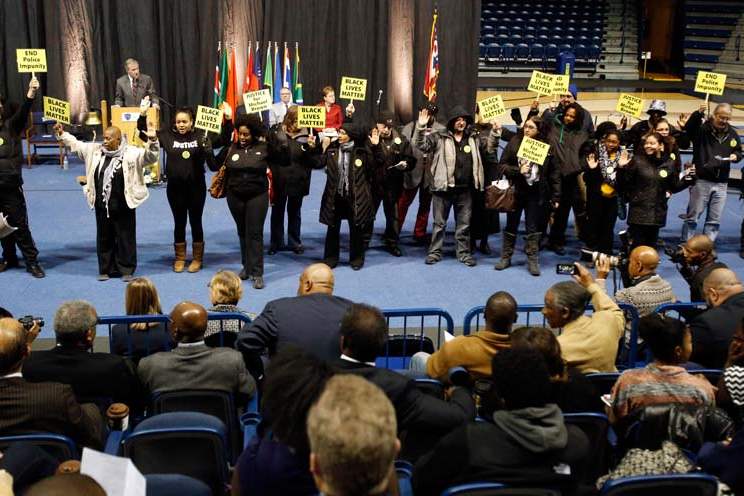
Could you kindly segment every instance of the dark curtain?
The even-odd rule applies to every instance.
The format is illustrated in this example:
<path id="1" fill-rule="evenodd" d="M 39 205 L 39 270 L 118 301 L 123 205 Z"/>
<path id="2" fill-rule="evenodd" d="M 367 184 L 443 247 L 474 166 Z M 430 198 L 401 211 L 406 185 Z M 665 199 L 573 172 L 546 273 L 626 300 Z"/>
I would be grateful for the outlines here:
<path id="1" fill-rule="evenodd" d="M 0 4 L 0 52 L 3 62 L 0 66 L 0 94 L 15 102 L 20 102 L 27 90 L 30 74 L 18 74 L 16 62 L 16 48 L 38 48 L 44 46 L 44 10 L 42 0 L 2 0 Z M 43 74 L 38 74 L 41 84 L 45 84 L 45 78 Z"/>
<path id="2" fill-rule="evenodd" d="M 294 0 L 264 0 L 263 41 L 300 42 L 301 72 L 305 104 L 313 104 L 322 100 L 321 89 L 327 85 L 334 86 L 338 103 L 344 108 L 349 102 L 339 98 L 341 76 L 351 76 L 367 79 L 366 101 L 354 101 L 356 109 L 355 121 L 374 119 L 375 113 L 375 102 L 380 89 L 384 90 L 387 80 L 387 51 L 388 11 L 387 0 L 350 0 L 346 1 L 330 0 L 299 1 Z"/>

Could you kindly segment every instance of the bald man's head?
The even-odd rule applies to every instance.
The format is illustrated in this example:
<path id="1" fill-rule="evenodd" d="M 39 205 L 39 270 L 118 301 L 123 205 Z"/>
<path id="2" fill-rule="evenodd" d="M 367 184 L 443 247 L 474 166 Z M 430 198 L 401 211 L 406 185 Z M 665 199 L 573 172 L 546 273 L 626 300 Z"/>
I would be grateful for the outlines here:
<path id="1" fill-rule="evenodd" d="M 649 246 L 638 246 L 631 251 L 628 270 L 631 277 L 634 278 L 642 277 L 650 274 L 654 274 L 659 262 L 659 256 L 657 251 L 653 248 Z"/>
<path id="2" fill-rule="evenodd" d="M 20 322 L 11 318 L 2 318 L 0 321 L 0 375 L 5 375 L 19 371 L 23 361 L 30 352 L 26 330 Z"/>
<path id="3" fill-rule="evenodd" d="M 706 301 L 711 307 L 716 307 L 722 304 L 731 296 L 744 292 L 744 287 L 736 274 L 731 270 L 727 268 L 719 268 L 712 271 L 704 280 L 703 289 Z"/>
<path id="4" fill-rule="evenodd" d="M 707 235 L 699 234 L 688 239 L 686 243 L 682 245 L 684 257 L 688 265 L 699 265 L 709 259 L 715 258 L 714 243 Z"/>
<path id="5" fill-rule="evenodd" d="M 173 309 L 170 315 L 171 321 L 171 332 L 176 342 L 182 342 L 189 343 L 203 340 L 207 325 L 207 312 L 205 308 L 199 304 L 188 301 L 184 301 L 176 305 Z"/>
<path id="6" fill-rule="evenodd" d="M 298 292 L 299 296 L 316 293 L 332 294 L 334 289 L 335 279 L 332 269 L 327 265 L 323 263 L 316 263 L 307 267 L 300 276 Z"/>
<path id="7" fill-rule="evenodd" d="M 118 149 L 121 145 L 122 135 L 121 130 L 115 126 L 111 126 L 106 128 L 103 134 L 103 147 L 110 151 L 114 151 Z"/>

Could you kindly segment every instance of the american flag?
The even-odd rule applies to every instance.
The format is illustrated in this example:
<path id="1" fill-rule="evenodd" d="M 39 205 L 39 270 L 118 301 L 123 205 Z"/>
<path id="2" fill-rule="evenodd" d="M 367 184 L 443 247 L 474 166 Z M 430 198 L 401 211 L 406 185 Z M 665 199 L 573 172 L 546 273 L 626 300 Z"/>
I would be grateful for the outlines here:
<path id="1" fill-rule="evenodd" d="M 427 97 L 429 101 L 435 101 L 437 94 L 437 81 L 440 70 L 438 47 L 437 26 L 438 12 L 435 8 L 433 15 L 433 19 L 430 40 L 430 47 L 423 94 Z"/>

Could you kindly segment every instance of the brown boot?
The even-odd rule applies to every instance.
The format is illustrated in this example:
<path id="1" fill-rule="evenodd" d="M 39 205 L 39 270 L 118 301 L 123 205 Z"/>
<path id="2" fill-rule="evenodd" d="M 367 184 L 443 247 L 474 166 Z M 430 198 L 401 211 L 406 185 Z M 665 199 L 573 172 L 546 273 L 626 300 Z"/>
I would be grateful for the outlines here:
<path id="1" fill-rule="evenodd" d="M 193 258 L 188 268 L 188 272 L 193 273 L 197 272 L 201 270 L 202 266 L 204 251 L 204 242 L 193 242 Z"/>
<path id="2" fill-rule="evenodd" d="M 183 272 L 185 267 L 186 249 L 186 243 L 174 243 L 175 256 L 175 260 L 173 266 L 173 270 L 178 273 Z"/>

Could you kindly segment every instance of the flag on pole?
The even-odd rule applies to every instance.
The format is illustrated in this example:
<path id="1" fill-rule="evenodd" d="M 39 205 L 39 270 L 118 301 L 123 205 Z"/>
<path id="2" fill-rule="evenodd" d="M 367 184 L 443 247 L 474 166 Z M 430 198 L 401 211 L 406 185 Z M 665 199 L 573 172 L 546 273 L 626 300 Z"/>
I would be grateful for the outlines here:
<path id="1" fill-rule="evenodd" d="M 238 106 L 237 75 L 237 68 L 236 63 L 235 48 L 232 48 L 230 52 L 230 57 L 228 70 L 227 87 L 225 95 L 225 107 L 229 107 L 232 118 L 231 120 L 235 118 L 237 106 Z"/>
<path id="2" fill-rule="evenodd" d="M 255 56 L 254 58 L 252 55 L 253 67 L 249 89 L 249 91 L 258 91 L 261 87 L 262 75 L 260 54 L 259 47 L 259 42 L 257 41 L 256 43 Z"/>
<path id="3" fill-rule="evenodd" d="M 221 51 L 219 68 L 218 71 L 218 77 L 215 81 L 215 95 L 213 101 L 213 107 L 218 109 L 225 100 L 227 94 L 228 78 L 228 64 L 227 49 L 223 48 Z"/>
<path id="4" fill-rule="evenodd" d="M 300 76 L 300 64 L 299 45 L 300 44 L 296 43 L 295 54 L 295 58 L 294 67 L 292 71 L 292 83 L 291 87 L 293 94 L 293 100 L 296 104 L 301 105 L 304 103 L 302 88 L 302 84 Z"/>
<path id="5" fill-rule="evenodd" d="M 283 68 L 282 87 L 290 89 L 290 95 L 292 92 L 292 87 L 291 62 L 289 54 L 289 49 L 287 44 L 285 41 L 284 45 L 283 58 Z"/>
<path id="6" fill-rule="evenodd" d="M 279 52 L 279 47 L 278 42 L 275 42 L 274 51 L 274 66 L 275 70 L 274 81 L 274 85 L 273 100 L 275 103 L 280 102 L 280 96 L 282 85 L 282 80 L 283 78 L 282 73 L 281 60 Z"/>
<path id="7" fill-rule="evenodd" d="M 429 101 L 435 101 L 437 94 L 437 81 L 440 70 L 438 51 L 437 25 L 438 13 L 436 7 L 433 14 L 433 19 L 430 38 L 430 47 L 423 93 L 427 97 Z"/>
<path id="8" fill-rule="evenodd" d="M 221 42 L 218 42 L 218 48 L 217 53 L 218 57 L 215 69 L 214 83 L 213 96 L 213 102 L 212 106 L 216 108 L 218 106 L 218 102 L 220 94 L 220 65 L 221 57 L 220 59 L 221 49 Z"/>
<path id="9" fill-rule="evenodd" d="M 248 43 L 248 57 L 247 57 L 245 74 L 242 87 L 242 94 L 246 93 L 250 90 L 250 86 L 252 74 L 253 66 L 253 60 L 252 43 L 250 40 Z"/>
<path id="10" fill-rule="evenodd" d="M 273 94 L 273 74 L 274 74 L 271 55 L 271 42 L 269 42 L 266 51 L 266 59 L 263 72 L 263 87 L 268 88 Z"/>

